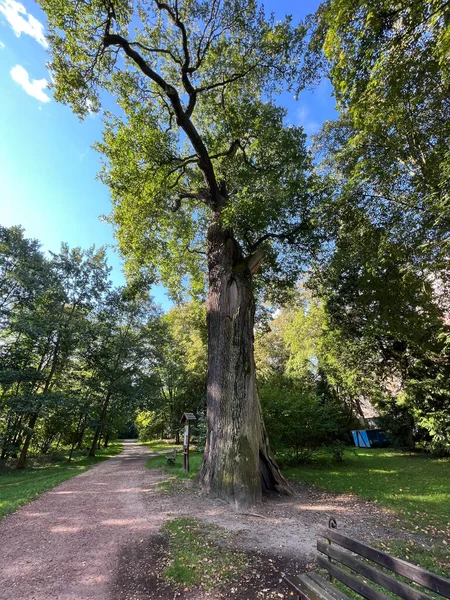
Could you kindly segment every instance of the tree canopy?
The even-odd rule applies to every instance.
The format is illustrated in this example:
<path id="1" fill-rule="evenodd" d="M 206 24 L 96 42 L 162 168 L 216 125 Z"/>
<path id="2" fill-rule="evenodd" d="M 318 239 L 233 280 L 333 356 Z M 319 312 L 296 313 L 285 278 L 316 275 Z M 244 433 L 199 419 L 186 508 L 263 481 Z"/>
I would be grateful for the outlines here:
<path id="1" fill-rule="evenodd" d="M 204 290 L 206 232 L 212 212 L 220 212 L 223 227 L 229 229 L 247 256 L 265 243 L 265 279 L 273 279 L 273 269 L 290 273 L 291 280 L 298 272 L 302 246 L 293 244 L 310 229 L 310 210 L 315 200 L 307 188 L 309 162 L 303 129 L 285 124 L 286 111 L 273 102 L 277 92 L 289 90 L 294 94 L 299 86 L 305 28 L 293 25 L 290 17 L 281 23 L 266 17 L 255 1 L 217 0 L 213 2 L 153 2 L 139 5 L 135 13 L 128 2 L 69 4 L 52 0 L 40 2 L 48 14 L 56 98 L 71 105 L 81 117 L 100 106 L 101 89 L 111 92 L 121 108 L 106 113 L 104 139 L 97 147 L 106 159 L 102 178 L 112 191 L 113 217 L 121 250 L 131 271 L 143 268 L 157 274 L 175 296 L 189 273 L 194 291 Z"/>

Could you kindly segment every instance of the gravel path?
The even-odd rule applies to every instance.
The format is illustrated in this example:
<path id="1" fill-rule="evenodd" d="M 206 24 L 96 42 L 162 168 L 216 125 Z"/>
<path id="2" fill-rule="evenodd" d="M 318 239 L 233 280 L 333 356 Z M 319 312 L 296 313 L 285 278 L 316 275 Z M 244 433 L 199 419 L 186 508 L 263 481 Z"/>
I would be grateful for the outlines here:
<path id="1" fill-rule="evenodd" d="M 117 559 L 122 548 L 151 535 L 159 529 L 161 521 L 158 515 L 149 515 L 146 498 L 155 494 L 153 486 L 162 476 L 146 469 L 145 465 L 150 455 L 147 448 L 132 442 L 124 442 L 124 450 L 121 454 L 95 466 L 88 471 L 65 482 L 0 522 L 0 600 L 94 600 L 111 600 L 110 588 L 117 569 Z"/>

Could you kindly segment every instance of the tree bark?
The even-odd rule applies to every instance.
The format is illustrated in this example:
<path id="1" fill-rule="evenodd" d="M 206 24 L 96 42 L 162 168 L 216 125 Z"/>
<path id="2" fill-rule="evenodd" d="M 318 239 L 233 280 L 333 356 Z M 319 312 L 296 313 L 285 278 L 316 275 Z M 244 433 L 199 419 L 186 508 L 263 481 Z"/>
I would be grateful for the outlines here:
<path id="1" fill-rule="evenodd" d="M 267 434 L 264 426 L 256 383 L 253 342 L 255 305 L 253 296 L 251 268 L 248 261 L 244 260 L 238 245 L 229 233 L 221 229 L 220 216 L 212 222 L 208 232 L 209 291 L 207 304 L 208 336 L 207 433 L 204 459 L 199 474 L 199 482 L 203 491 L 212 496 L 222 498 L 238 508 L 249 506 L 260 501 L 263 490 L 275 490 L 281 493 L 290 493 L 291 489 L 271 456 Z"/>
<path id="2" fill-rule="evenodd" d="M 92 442 L 88 453 L 88 457 L 95 457 L 99 437 L 101 430 L 101 425 L 97 425 L 94 433 L 94 437 Z"/>
<path id="3" fill-rule="evenodd" d="M 112 393 L 113 392 L 108 392 L 108 393 L 103 404 L 102 409 L 100 416 L 100 421 L 95 430 L 94 436 L 88 455 L 90 457 L 95 457 L 95 452 L 97 448 L 100 448 L 100 437 L 103 430 L 104 423 L 106 418 L 107 411 Z"/>
<path id="4" fill-rule="evenodd" d="M 15 468 L 18 469 L 23 469 L 25 466 L 29 447 L 32 437 L 34 433 L 34 428 L 38 418 L 38 413 L 36 412 L 31 415 L 28 425 L 28 429 L 23 447 Z"/>

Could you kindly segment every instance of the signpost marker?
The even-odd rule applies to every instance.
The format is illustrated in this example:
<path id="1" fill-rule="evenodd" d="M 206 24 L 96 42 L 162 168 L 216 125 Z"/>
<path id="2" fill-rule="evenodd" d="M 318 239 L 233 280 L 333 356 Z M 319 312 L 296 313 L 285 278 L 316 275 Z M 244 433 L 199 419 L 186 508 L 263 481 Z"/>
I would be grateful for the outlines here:
<path id="1" fill-rule="evenodd" d="M 184 431 L 183 444 L 183 467 L 185 472 L 189 472 L 190 468 L 189 463 L 189 455 L 190 433 L 190 424 L 196 420 L 195 414 L 191 413 L 184 413 L 181 419 L 181 423 L 185 425 Z"/>

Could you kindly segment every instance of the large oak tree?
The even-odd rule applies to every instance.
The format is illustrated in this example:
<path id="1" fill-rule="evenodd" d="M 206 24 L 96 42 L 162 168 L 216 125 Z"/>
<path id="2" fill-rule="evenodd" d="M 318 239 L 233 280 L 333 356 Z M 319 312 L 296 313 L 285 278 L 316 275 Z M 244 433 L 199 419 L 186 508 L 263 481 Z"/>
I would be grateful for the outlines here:
<path id="1" fill-rule="evenodd" d="M 298 92 L 305 31 L 286 18 L 282 23 L 266 17 L 255 0 L 159 0 L 131 2 L 124 0 L 39 0 L 48 17 L 55 99 L 69 104 L 80 117 L 106 106 L 104 141 L 98 146 L 106 159 L 102 177 L 111 190 L 115 226 L 120 248 L 133 275 L 147 269 L 177 295 L 186 286 L 199 292 L 207 273 L 208 365 L 207 404 L 208 434 L 200 480 L 203 490 L 240 506 L 260 500 L 262 486 L 288 492 L 289 488 L 270 453 L 255 382 L 253 339 L 255 302 L 253 277 L 261 263 L 265 266 L 258 274 L 258 288 L 292 281 L 299 271 L 311 228 L 308 162 L 303 129 L 287 124 L 285 110 L 275 104 L 274 96 L 283 91 Z M 113 109 L 108 92 L 115 98 Z"/>

